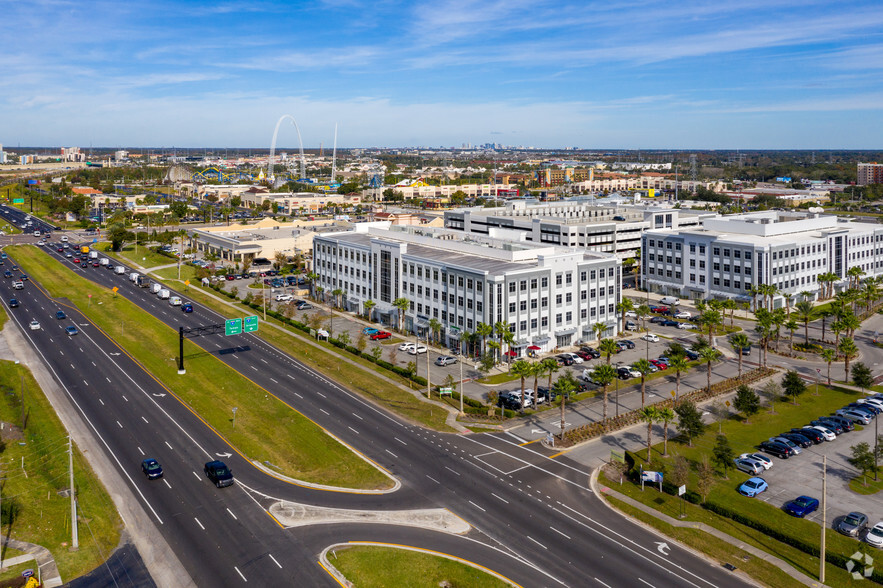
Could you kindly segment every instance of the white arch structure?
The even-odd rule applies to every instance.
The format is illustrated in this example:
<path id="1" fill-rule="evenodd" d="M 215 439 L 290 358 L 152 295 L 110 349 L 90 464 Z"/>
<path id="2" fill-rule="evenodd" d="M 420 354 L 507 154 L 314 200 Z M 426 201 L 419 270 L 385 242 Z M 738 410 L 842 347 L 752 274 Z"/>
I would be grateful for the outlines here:
<path id="1" fill-rule="evenodd" d="M 306 178 L 305 165 L 305 160 L 302 140 L 298 125 L 293 116 L 286 114 L 281 116 L 276 125 L 273 135 L 270 154 L 268 162 L 268 168 L 267 177 L 272 186 L 275 180 L 273 173 L 275 151 L 278 132 L 282 123 L 286 118 L 290 119 L 295 127 L 298 136 L 301 164 L 301 171 L 300 178 Z"/>

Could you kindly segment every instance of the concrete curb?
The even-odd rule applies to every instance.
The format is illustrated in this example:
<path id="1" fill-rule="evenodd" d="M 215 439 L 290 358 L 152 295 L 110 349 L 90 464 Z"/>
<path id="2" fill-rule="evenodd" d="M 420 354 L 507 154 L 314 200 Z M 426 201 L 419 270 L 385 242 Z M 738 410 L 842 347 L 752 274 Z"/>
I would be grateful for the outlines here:
<path id="1" fill-rule="evenodd" d="M 14 549 L 25 552 L 27 555 L 20 556 L 3 561 L 3 566 L 7 567 L 11 565 L 15 565 L 31 559 L 35 560 L 42 581 L 42 585 L 48 588 L 53 588 L 64 585 L 56 564 L 52 555 L 48 549 L 42 546 L 5 537 L 1 537 L 0 543 Z"/>
<path id="2" fill-rule="evenodd" d="M 780 569 L 796 580 L 807 586 L 815 588 L 824 585 L 793 568 L 786 562 L 762 550 L 741 541 L 715 528 L 700 522 L 683 521 L 675 519 L 641 503 L 606 486 L 602 487 L 597 483 L 601 467 L 595 467 L 590 478 L 590 488 L 610 510 L 646 528 L 656 534 L 677 542 L 679 546 L 704 559 L 716 565 L 720 564 L 715 559 L 684 544 L 667 535 L 648 524 L 628 516 L 604 499 L 605 495 L 618 499 L 672 526 L 682 528 L 690 528 L 700 530 L 732 545 L 737 548 L 750 554 L 754 557 L 765 561 Z M 757 586 L 761 585 L 752 578 L 737 568 L 736 572 L 743 580 Z"/>
<path id="3" fill-rule="evenodd" d="M 376 495 L 388 494 L 396 491 L 400 489 L 402 485 L 400 480 L 396 478 L 383 468 L 377 468 L 383 473 L 389 477 L 394 483 L 392 487 L 388 489 L 370 490 L 372 489 L 359 489 L 313 483 L 286 476 L 278 472 L 258 461 L 252 459 L 251 464 L 268 475 L 296 485 L 319 490 L 344 492 L 357 494 Z M 359 456 L 376 468 L 377 464 L 367 458 L 358 451 L 352 450 Z M 337 441 L 346 447 L 352 449 L 349 445 L 345 443 L 335 436 L 326 432 L 328 434 Z"/>
<path id="4" fill-rule="evenodd" d="M 286 527 L 298 527 L 324 524 L 357 523 L 380 524 L 412 527 L 457 535 L 466 535 L 472 528 L 469 523 L 447 509 L 442 508 L 401 510 L 372 510 L 342 509 L 309 505 L 284 500 L 270 506 L 268 511 L 278 522 Z"/>

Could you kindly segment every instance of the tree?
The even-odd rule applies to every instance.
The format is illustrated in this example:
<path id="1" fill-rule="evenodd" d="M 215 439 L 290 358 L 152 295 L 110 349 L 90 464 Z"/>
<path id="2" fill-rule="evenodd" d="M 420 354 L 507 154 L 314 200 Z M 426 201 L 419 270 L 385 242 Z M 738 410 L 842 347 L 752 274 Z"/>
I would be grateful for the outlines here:
<path id="1" fill-rule="evenodd" d="M 641 373 L 641 395 L 642 409 L 645 405 L 645 384 L 646 376 L 653 371 L 653 365 L 646 359 L 642 358 L 633 363 L 633 368 Z"/>
<path id="2" fill-rule="evenodd" d="M 376 307 L 376 303 L 373 300 L 369 299 L 363 302 L 363 307 L 365 312 L 366 320 L 372 323 L 372 310 Z"/>
<path id="3" fill-rule="evenodd" d="M 740 379 L 742 375 L 743 359 L 743 355 L 742 350 L 745 348 L 750 346 L 750 341 L 748 337 L 745 333 L 736 333 L 729 338 L 729 341 L 737 355 L 738 359 L 738 376 Z"/>
<path id="4" fill-rule="evenodd" d="M 770 414 L 776 414 L 774 407 L 774 402 L 780 398 L 782 394 L 782 389 L 780 385 L 773 380 L 769 380 L 761 389 L 762 395 L 768 399 L 770 408 Z"/>
<path id="5" fill-rule="evenodd" d="M 592 376 L 593 381 L 602 387 L 602 398 L 603 396 L 602 413 L 603 419 L 605 422 L 608 418 L 608 386 L 617 376 L 616 370 L 612 365 L 603 364 L 594 369 Z"/>
<path id="6" fill-rule="evenodd" d="M 404 332 L 404 313 L 409 309 L 410 305 L 410 301 L 405 297 L 401 297 L 393 300 L 393 305 L 398 311 L 398 322 L 397 326 L 400 332 Z"/>
<path id="7" fill-rule="evenodd" d="M 663 453 L 663 457 L 667 457 L 668 425 L 676 419 L 676 413 L 670 408 L 669 407 L 658 409 L 658 418 L 663 424 L 663 436 L 664 440 Z"/>
<path id="8" fill-rule="evenodd" d="M 873 377 L 870 369 L 862 362 L 856 362 L 852 368 L 852 377 L 853 383 L 861 388 L 863 392 L 873 385 Z"/>
<path id="9" fill-rule="evenodd" d="M 607 365 L 610 365 L 611 361 L 611 356 L 619 351 L 619 348 L 616 343 L 613 339 L 608 338 L 606 339 L 602 339 L 599 344 L 599 351 L 606 355 Z"/>
<path id="10" fill-rule="evenodd" d="M 548 376 L 548 386 L 551 390 L 552 384 L 552 376 L 559 370 L 559 366 L 558 362 L 555 358 L 549 357 L 544 359 L 539 363 L 542 367 L 542 372 Z"/>
<path id="11" fill-rule="evenodd" d="M 840 342 L 838 349 L 844 360 L 844 365 L 845 373 L 844 380 L 849 380 L 849 364 L 851 360 L 858 356 L 858 348 L 854 341 L 851 337 L 844 337 Z"/>
<path id="12" fill-rule="evenodd" d="M 733 460 L 735 456 L 734 452 L 728 441 L 727 437 L 721 434 L 717 435 L 715 444 L 713 450 L 713 460 L 723 471 L 724 479 L 728 479 L 728 469 L 733 466 Z"/>
<path id="13" fill-rule="evenodd" d="M 689 480 L 690 463 L 683 455 L 678 455 L 674 458 L 671 471 L 669 475 L 671 483 L 678 487 L 686 484 Z"/>
<path id="14" fill-rule="evenodd" d="M 430 331 L 432 334 L 434 343 L 439 345 L 439 335 L 443 329 L 443 325 L 439 320 L 435 318 L 431 318 L 428 323 Z"/>
<path id="15" fill-rule="evenodd" d="M 713 336 L 714 328 L 722 323 L 722 318 L 719 311 L 710 308 L 701 314 L 699 320 L 700 324 L 708 330 L 708 335 L 710 341 Z"/>
<path id="16" fill-rule="evenodd" d="M 685 400 L 675 406 L 674 410 L 678 419 L 677 429 L 680 435 L 687 438 L 688 442 L 688 446 L 692 447 L 692 440 L 702 434 L 705 430 L 706 425 L 703 423 L 701 414 L 692 402 Z"/>
<path id="17" fill-rule="evenodd" d="M 511 365 L 510 371 L 514 374 L 520 377 L 521 389 L 521 398 L 523 399 L 525 395 L 525 384 L 526 378 L 532 375 L 532 364 L 524 360 L 519 360 Z M 534 405 L 536 409 L 536 398 L 535 396 L 533 401 Z"/>
<path id="18" fill-rule="evenodd" d="M 634 311 L 635 307 L 632 300 L 624 297 L 621 302 L 616 305 L 616 309 L 621 315 L 622 326 L 621 327 L 621 332 L 625 333 L 626 331 L 625 327 L 626 317 L 626 312 Z"/>
<path id="19" fill-rule="evenodd" d="M 480 336 L 482 341 L 482 353 L 487 353 L 486 342 L 487 338 L 493 334 L 493 328 L 492 326 L 482 322 L 480 322 L 475 326 L 475 331 L 476 335 Z"/>
<path id="20" fill-rule="evenodd" d="M 799 327 L 798 322 L 792 318 L 790 318 L 784 322 L 783 326 L 790 332 L 789 341 L 789 357 L 792 353 L 794 348 L 793 343 L 793 339 L 794 333 Z"/>
<path id="21" fill-rule="evenodd" d="M 873 473 L 875 482 L 877 478 L 879 467 L 877 463 L 877 458 L 867 442 L 863 442 L 851 447 L 852 456 L 848 460 L 852 465 L 861 471 L 864 478 L 863 483 L 867 487 L 867 477 L 869 473 Z"/>
<path id="22" fill-rule="evenodd" d="M 639 411 L 639 415 L 642 421 L 647 423 L 647 456 L 646 461 L 649 463 L 651 459 L 651 449 L 652 429 L 652 425 L 659 420 L 659 410 L 654 406 L 647 406 L 649 407 L 644 407 Z"/>
<path id="23" fill-rule="evenodd" d="M 502 348 L 504 341 L 504 334 L 510 331 L 508 325 L 509 324 L 499 321 L 494 324 L 494 332 L 498 339 L 499 346 L 498 350 L 502 353 Z"/>
<path id="24" fill-rule="evenodd" d="M 806 390 L 806 385 L 804 381 L 797 372 L 793 370 L 789 370 L 783 378 L 782 385 L 785 395 L 791 397 L 795 406 L 797 403 L 797 397 Z"/>
<path id="25" fill-rule="evenodd" d="M 710 393 L 711 382 L 710 384 L 711 374 L 711 364 L 718 359 L 720 353 L 715 349 L 709 346 L 705 346 L 699 350 L 699 361 L 706 364 L 707 368 L 707 389 Z"/>
<path id="26" fill-rule="evenodd" d="M 571 371 L 567 371 L 562 376 L 557 379 L 553 388 L 555 394 L 561 398 L 560 409 L 560 423 L 561 435 L 562 441 L 565 431 L 565 399 L 572 393 L 579 388 L 579 384 L 574 377 Z"/>
<path id="27" fill-rule="evenodd" d="M 795 318 L 804 323 L 805 337 L 805 342 L 807 346 L 809 345 L 808 328 L 808 323 L 816 319 L 815 308 L 811 301 L 805 299 L 795 304 Z"/>
<path id="28" fill-rule="evenodd" d="M 733 402 L 734 406 L 737 410 L 745 415 L 745 423 L 748 424 L 750 417 L 758 412 L 760 407 L 760 400 L 758 395 L 746 384 L 742 384 L 737 388 L 737 392 Z"/>
<path id="29" fill-rule="evenodd" d="M 837 352 L 833 349 L 827 348 L 822 350 L 821 355 L 823 359 L 827 365 L 827 383 L 830 387 L 831 383 L 831 365 L 837 358 Z"/>
<path id="30" fill-rule="evenodd" d="M 697 468 L 697 489 L 702 499 L 703 503 L 707 500 L 708 495 L 715 482 L 714 477 L 714 470 L 706 454 L 703 454 L 701 459 Z"/>
<path id="31" fill-rule="evenodd" d="M 675 403 L 679 398 L 679 391 L 681 379 L 681 374 L 686 372 L 689 368 L 689 363 L 686 357 L 683 353 L 678 354 L 674 354 L 670 356 L 670 360 L 668 363 L 668 369 L 675 372 L 676 378 Z"/>
<path id="32" fill-rule="evenodd" d="M 125 226 L 121 223 L 117 223 L 110 226 L 107 232 L 107 236 L 111 243 L 112 251 L 120 251 L 128 237 L 129 233 L 125 228 Z"/>

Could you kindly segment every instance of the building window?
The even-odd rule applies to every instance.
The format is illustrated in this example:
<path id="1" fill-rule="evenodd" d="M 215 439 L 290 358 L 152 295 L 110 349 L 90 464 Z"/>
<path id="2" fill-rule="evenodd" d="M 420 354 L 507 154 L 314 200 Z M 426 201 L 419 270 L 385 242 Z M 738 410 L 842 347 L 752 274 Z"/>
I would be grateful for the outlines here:
<path id="1" fill-rule="evenodd" d="M 547 288 L 548 286 L 548 277 L 543 277 L 541 280 L 541 287 L 543 288 Z"/>
<path id="2" fill-rule="evenodd" d="M 509 293 L 510 293 L 514 294 L 516 291 L 516 286 L 515 282 L 510 282 L 509 285 Z"/>
<path id="3" fill-rule="evenodd" d="M 541 300 L 541 304 L 542 308 L 547 308 L 548 306 L 548 297 L 543 297 Z"/>
<path id="4" fill-rule="evenodd" d="M 519 304 L 519 307 L 521 311 L 526 311 L 527 309 L 527 302 L 526 300 L 522 300 Z"/>
<path id="5" fill-rule="evenodd" d="M 556 325 L 561 325 L 562 323 L 562 317 L 563 315 L 559 313 L 560 314 L 556 314 Z"/>
<path id="6" fill-rule="evenodd" d="M 510 304 L 509 302 L 509 312 L 510 314 L 514 314 L 516 311 L 516 304 L 515 302 L 511 302 Z"/>

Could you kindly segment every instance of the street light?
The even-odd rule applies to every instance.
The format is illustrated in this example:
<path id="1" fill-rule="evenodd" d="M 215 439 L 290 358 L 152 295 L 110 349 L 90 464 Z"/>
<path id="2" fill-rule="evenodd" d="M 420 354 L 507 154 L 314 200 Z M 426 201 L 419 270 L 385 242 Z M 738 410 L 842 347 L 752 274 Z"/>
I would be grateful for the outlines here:
<path id="1" fill-rule="evenodd" d="M 233 407 L 232 410 L 233 418 L 233 422 L 232 427 L 235 431 L 235 426 L 236 416 L 238 408 L 237 407 Z"/>

